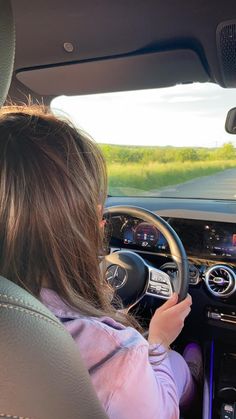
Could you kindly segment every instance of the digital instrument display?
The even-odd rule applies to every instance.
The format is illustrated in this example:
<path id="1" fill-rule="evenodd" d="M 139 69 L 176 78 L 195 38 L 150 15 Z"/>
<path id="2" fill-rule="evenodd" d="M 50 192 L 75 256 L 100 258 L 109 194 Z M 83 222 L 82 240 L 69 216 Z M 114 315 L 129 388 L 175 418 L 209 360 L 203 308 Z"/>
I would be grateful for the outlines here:
<path id="1" fill-rule="evenodd" d="M 144 250 L 149 250 L 161 252 L 168 250 L 168 245 L 166 240 L 156 227 L 142 220 L 130 217 L 120 217 L 120 227 L 118 232 L 118 217 L 113 217 L 113 239 L 112 241 L 113 245 L 118 245 L 125 248 L 138 248 Z"/>
<path id="2" fill-rule="evenodd" d="M 157 228 L 150 224 L 145 222 L 140 222 L 125 226 L 123 229 L 123 242 L 125 245 L 134 244 L 143 248 L 149 248 L 166 249 L 167 244 L 166 240 L 162 234 L 157 230 Z"/>
<path id="3" fill-rule="evenodd" d="M 188 255 L 200 258 L 220 259 L 227 260 L 231 259 L 236 260 L 236 225 L 232 223 L 216 222 L 190 219 L 170 218 L 167 220 L 179 236 L 183 244 Z M 142 220 L 127 216 L 118 216 L 112 217 L 112 235 L 110 245 L 114 247 L 125 248 L 150 251 L 154 253 L 162 253 L 169 254 L 169 247 L 167 241 L 160 231 L 154 226 Z"/>
<path id="4" fill-rule="evenodd" d="M 231 230 L 230 231 L 222 227 L 207 224 L 205 226 L 205 248 L 209 251 L 212 256 L 220 255 L 226 257 L 236 257 L 236 227 L 235 232 Z"/>
<path id="5" fill-rule="evenodd" d="M 199 257 L 217 259 L 236 259 L 236 225 L 232 223 L 217 222 L 197 220 L 177 219 L 168 219 L 170 224 L 175 230 L 181 239 L 185 248 L 187 253 L 196 257 Z"/>

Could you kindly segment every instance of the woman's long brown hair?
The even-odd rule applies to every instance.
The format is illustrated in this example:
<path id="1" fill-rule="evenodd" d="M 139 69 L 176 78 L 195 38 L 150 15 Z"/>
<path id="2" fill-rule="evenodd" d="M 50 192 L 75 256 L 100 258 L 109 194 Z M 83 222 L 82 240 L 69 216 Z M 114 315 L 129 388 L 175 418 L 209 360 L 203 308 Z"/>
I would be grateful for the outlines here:
<path id="1" fill-rule="evenodd" d="M 40 106 L 28 107 L 11 106 L 0 109 L 0 274 L 23 287 L 39 299 L 42 286 L 46 284 L 57 292 L 67 304 L 79 311 L 82 315 L 99 317 L 107 315 L 127 325 L 139 326 L 132 317 L 116 311 L 110 304 L 110 289 L 101 275 L 98 261 L 103 239 L 100 226 L 101 214 L 107 191 L 107 180 L 105 163 L 101 153 L 95 143 L 82 132 L 78 131 L 67 121 L 58 119 L 46 109 Z"/>

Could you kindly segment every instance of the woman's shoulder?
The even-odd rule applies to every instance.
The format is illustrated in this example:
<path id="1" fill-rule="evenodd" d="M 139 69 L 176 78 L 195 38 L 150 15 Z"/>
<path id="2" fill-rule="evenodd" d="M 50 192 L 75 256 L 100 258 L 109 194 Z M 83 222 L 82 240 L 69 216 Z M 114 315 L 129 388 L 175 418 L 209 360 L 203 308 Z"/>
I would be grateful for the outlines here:
<path id="1" fill-rule="evenodd" d="M 140 333 L 131 327 L 127 327 L 116 321 L 110 317 L 100 317 L 84 316 L 68 307 L 62 300 L 57 293 L 49 289 L 43 288 L 41 291 L 40 298 L 42 302 L 65 326 L 76 341 L 77 342 L 88 342 L 93 341 L 99 343 L 103 342 L 103 348 L 107 345 L 111 348 L 127 348 L 143 345 L 148 345 L 146 341 Z"/>
<path id="2" fill-rule="evenodd" d="M 87 317 L 80 317 L 63 323 L 78 346 L 81 355 L 90 374 L 96 382 L 96 387 L 101 384 L 99 380 L 104 380 L 104 374 L 113 380 L 115 375 L 117 384 L 120 380 L 119 377 L 124 377 L 124 368 L 127 375 L 132 368 L 132 364 L 141 358 L 148 360 L 148 343 L 138 331 L 131 327 L 125 327 L 119 323 L 115 322 L 112 318 L 108 317 L 97 318 Z"/>
<path id="3" fill-rule="evenodd" d="M 101 343 L 104 348 L 107 344 L 110 348 L 119 349 L 130 349 L 139 346 L 148 346 L 147 342 L 144 338 L 138 331 L 131 327 L 127 327 L 109 317 L 93 318 L 95 317 L 81 317 L 81 316 L 66 323 L 66 327 L 70 332 L 75 339 L 82 340 L 86 337 L 89 341 L 92 337 L 97 343 Z"/>
<path id="4" fill-rule="evenodd" d="M 41 294 L 41 300 L 54 315 L 60 320 L 71 335 L 78 346 L 82 356 L 86 362 L 88 368 L 95 364 L 104 360 L 127 356 L 140 348 L 148 353 L 148 343 L 138 331 L 131 327 L 127 327 L 116 321 L 110 317 L 100 317 L 84 316 L 68 307 L 53 290 L 46 289 L 42 289 Z"/>

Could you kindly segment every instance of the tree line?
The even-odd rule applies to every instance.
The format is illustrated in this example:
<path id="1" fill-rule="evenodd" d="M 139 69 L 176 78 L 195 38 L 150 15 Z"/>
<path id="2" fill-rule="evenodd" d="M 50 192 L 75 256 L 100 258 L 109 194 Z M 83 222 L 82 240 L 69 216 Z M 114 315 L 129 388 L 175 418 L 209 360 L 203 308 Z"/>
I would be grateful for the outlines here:
<path id="1" fill-rule="evenodd" d="M 107 162 L 112 163 L 143 163 L 154 162 L 167 163 L 172 162 L 199 161 L 212 160 L 210 161 L 223 160 L 236 160 L 236 149 L 231 142 L 223 144 L 220 148 L 203 148 L 181 147 L 173 147 L 169 146 L 165 147 L 150 147 L 128 146 L 111 145 L 105 144 L 100 144 L 102 151 Z"/>

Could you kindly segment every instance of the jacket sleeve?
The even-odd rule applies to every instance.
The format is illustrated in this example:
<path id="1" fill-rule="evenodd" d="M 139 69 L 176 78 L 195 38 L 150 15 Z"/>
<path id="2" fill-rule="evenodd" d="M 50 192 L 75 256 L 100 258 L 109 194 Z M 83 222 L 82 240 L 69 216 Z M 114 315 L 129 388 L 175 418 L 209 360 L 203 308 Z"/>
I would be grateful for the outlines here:
<path id="1" fill-rule="evenodd" d="M 122 362 L 119 362 L 120 368 L 117 378 L 115 387 L 109 402 L 108 410 L 107 411 L 109 418 L 114 419 L 179 419 L 179 403 L 176 386 L 169 359 L 167 354 L 154 357 L 155 365 L 151 365 L 150 363 L 147 345 L 142 345 L 128 349 L 118 356 L 123 357 Z M 160 352 L 164 352 L 164 348 L 160 347 Z"/>

